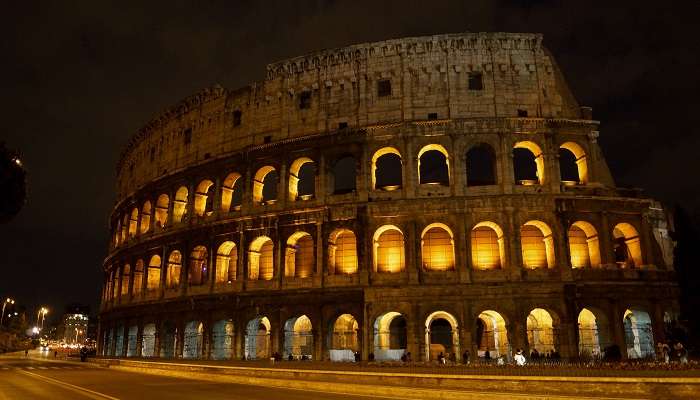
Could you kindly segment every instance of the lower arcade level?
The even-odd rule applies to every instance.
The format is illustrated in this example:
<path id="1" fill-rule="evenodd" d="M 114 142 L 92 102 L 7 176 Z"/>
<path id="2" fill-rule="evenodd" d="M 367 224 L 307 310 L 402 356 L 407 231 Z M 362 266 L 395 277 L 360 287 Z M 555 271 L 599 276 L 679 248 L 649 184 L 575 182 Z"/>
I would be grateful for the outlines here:
<path id="1" fill-rule="evenodd" d="M 301 359 L 335 361 L 374 360 L 399 360 L 410 352 L 410 359 L 416 361 L 435 360 L 441 355 L 460 362 L 468 353 L 470 359 L 503 357 L 508 361 L 517 349 L 566 359 L 598 357 L 611 345 L 617 345 L 623 358 L 653 357 L 656 343 L 664 340 L 678 310 L 675 284 L 667 282 L 637 282 L 608 284 L 600 282 L 574 285 L 518 284 L 466 286 L 395 287 L 257 294 L 249 296 L 227 296 L 191 298 L 133 306 L 101 313 L 98 353 L 105 356 L 177 359 L 266 359 L 278 355 L 285 359 Z"/>

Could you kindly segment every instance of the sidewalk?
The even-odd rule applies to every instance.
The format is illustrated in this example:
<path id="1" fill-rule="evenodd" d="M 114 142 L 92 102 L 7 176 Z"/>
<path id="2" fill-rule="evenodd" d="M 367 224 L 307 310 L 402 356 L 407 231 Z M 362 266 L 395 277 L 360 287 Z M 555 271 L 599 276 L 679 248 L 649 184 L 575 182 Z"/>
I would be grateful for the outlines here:
<path id="1" fill-rule="evenodd" d="M 506 375 L 507 370 L 502 369 L 498 375 L 482 373 L 474 374 L 456 373 L 456 367 L 426 367 L 421 371 L 409 370 L 405 367 L 358 367 L 351 364 L 336 364 L 331 368 L 329 363 L 281 362 L 274 365 L 248 362 L 166 361 L 143 361 L 120 359 L 92 359 L 91 363 L 105 367 L 128 371 L 210 381 L 313 390 L 336 393 L 421 399 L 431 398 L 442 399 L 510 399 L 517 398 L 540 399 L 564 399 L 583 398 L 606 399 L 640 399 L 657 398 L 659 392 L 666 399 L 700 398 L 700 377 L 684 376 L 596 376 Z"/>

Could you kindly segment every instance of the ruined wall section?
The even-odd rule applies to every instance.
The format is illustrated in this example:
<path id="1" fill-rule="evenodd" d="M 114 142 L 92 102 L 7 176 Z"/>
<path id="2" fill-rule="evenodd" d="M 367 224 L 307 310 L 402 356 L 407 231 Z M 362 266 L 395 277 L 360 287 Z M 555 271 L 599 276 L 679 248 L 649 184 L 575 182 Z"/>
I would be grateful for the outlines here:
<path id="1" fill-rule="evenodd" d="M 463 33 L 391 40 L 322 51 L 268 65 L 266 80 L 232 92 L 217 85 L 188 98 L 156 118 L 133 137 L 118 163 L 117 200 L 123 199 L 150 182 L 188 167 L 244 150 L 249 147 L 291 138 L 333 132 L 344 126 L 355 128 L 407 121 L 428 119 L 430 114 L 438 119 L 509 118 L 526 115 L 531 118 L 581 119 L 579 109 L 554 61 L 541 44 L 542 36 L 538 34 Z M 483 90 L 468 90 L 469 74 L 482 74 Z M 385 97 L 378 94 L 378 82 L 386 79 L 391 81 L 391 93 Z M 310 96 L 308 107 L 301 107 L 302 96 Z M 234 112 L 240 113 L 240 121 L 235 121 Z"/>

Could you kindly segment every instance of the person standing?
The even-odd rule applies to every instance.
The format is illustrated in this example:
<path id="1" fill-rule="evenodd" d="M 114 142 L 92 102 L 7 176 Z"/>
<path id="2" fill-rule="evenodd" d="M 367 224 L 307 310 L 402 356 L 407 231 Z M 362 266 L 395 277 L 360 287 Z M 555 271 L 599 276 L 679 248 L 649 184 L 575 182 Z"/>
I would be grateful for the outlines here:
<path id="1" fill-rule="evenodd" d="M 522 349 L 518 349 L 514 357 L 514 359 L 516 363 L 516 365 L 520 366 L 524 366 L 526 363 L 526 359 L 523 353 Z"/>

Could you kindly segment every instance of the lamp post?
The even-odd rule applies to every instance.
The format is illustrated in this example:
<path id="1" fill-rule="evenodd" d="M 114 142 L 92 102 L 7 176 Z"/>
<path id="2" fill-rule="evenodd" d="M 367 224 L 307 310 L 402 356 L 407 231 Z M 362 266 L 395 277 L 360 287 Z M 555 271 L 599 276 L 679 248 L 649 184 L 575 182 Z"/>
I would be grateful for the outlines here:
<path id="1" fill-rule="evenodd" d="M 1 315 L 0 313 L 0 326 L 2 326 L 3 318 L 4 320 L 4 315 L 7 304 L 13 304 L 16 302 L 12 299 L 8 298 L 3 302 L 2 313 Z"/>
<path id="2" fill-rule="evenodd" d="M 42 307 L 38 310 L 37 315 L 37 322 L 36 324 L 38 328 L 40 325 L 42 330 L 43 328 L 43 322 L 45 314 L 48 313 L 48 309 L 44 307 Z M 40 316 L 41 318 L 41 325 L 40 322 Z"/>

